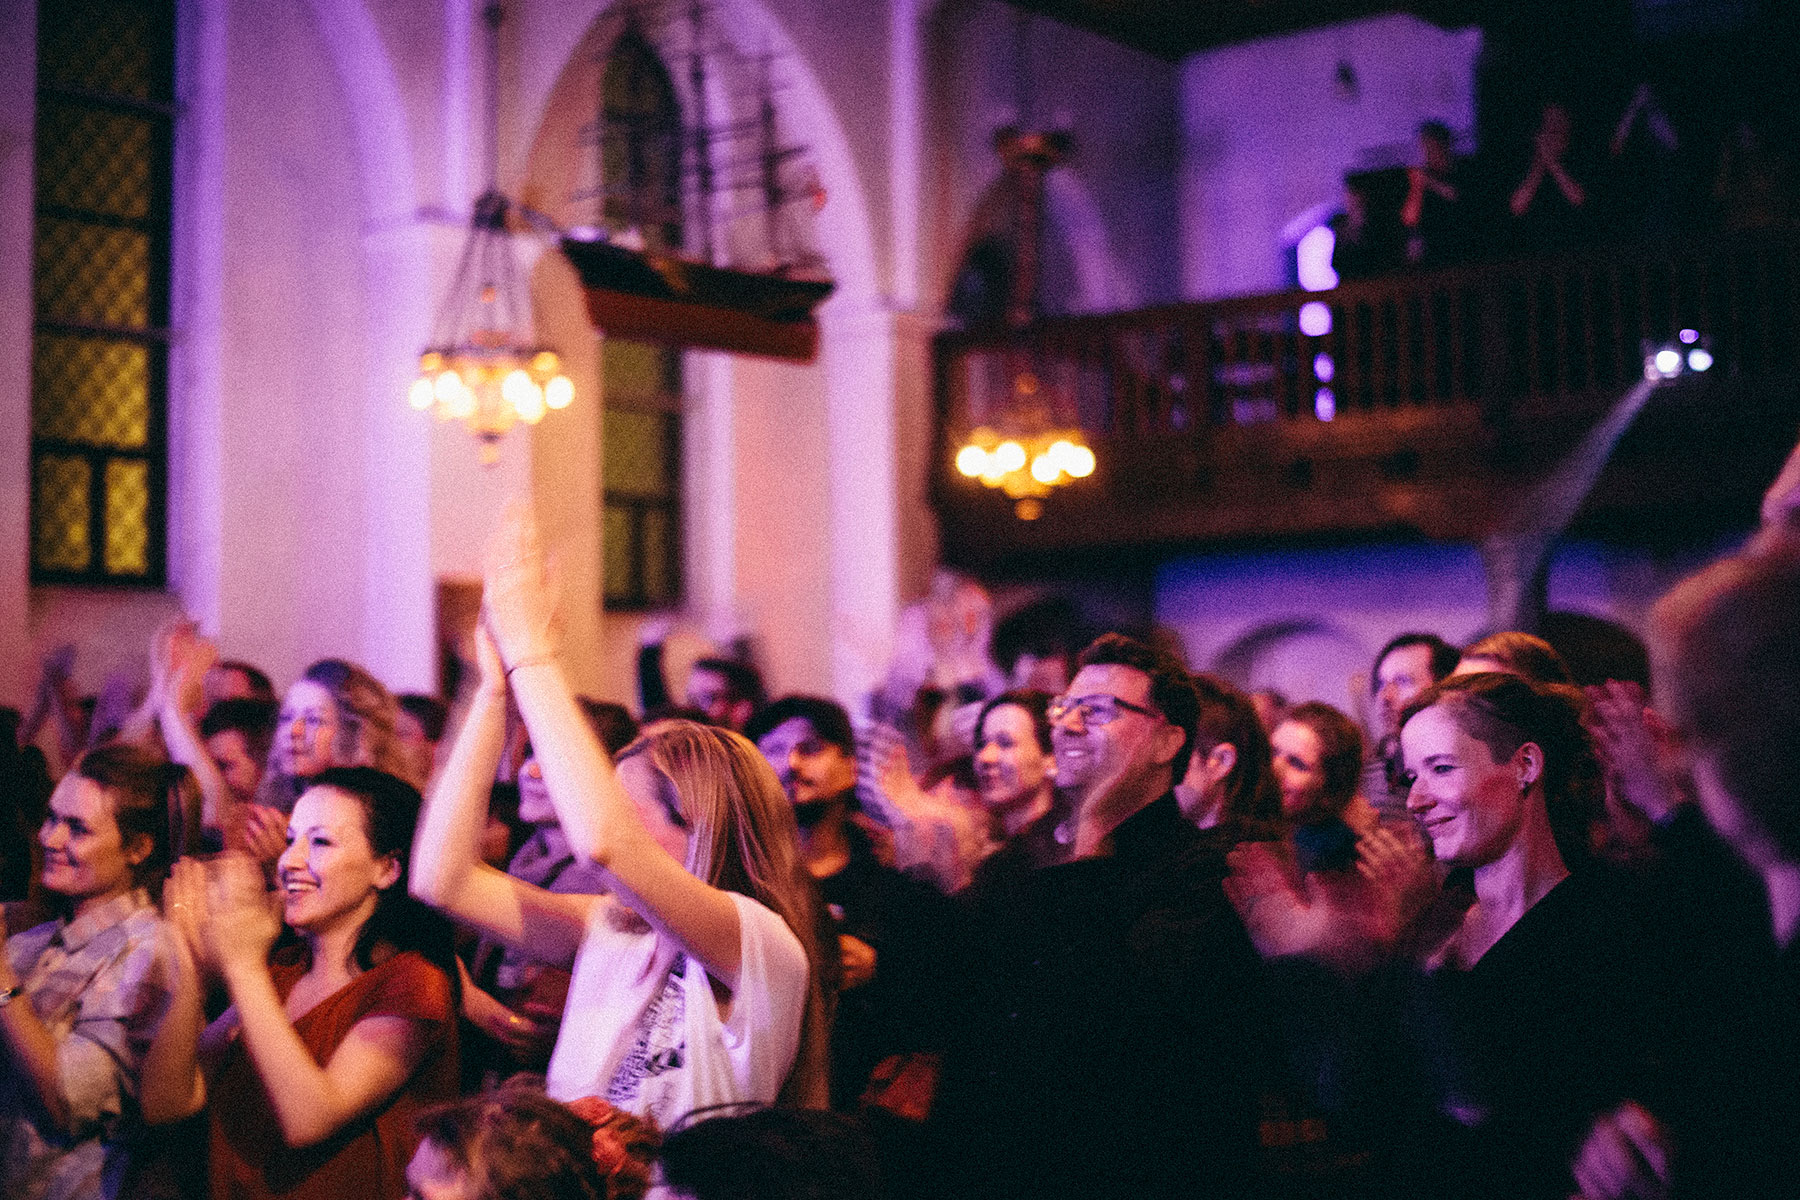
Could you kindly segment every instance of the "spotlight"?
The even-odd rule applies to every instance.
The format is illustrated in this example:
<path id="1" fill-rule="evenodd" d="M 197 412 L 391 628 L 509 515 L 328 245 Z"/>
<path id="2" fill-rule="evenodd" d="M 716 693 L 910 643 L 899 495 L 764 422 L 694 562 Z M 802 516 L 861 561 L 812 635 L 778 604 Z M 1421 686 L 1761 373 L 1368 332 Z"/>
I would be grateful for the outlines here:
<path id="1" fill-rule="evenodd" d="M 1325 303 L 1318 301 L 1309 301 L 1301 306 L 1299 313 L 1299 323 L 1302 333 L 1315 337 L 1327 335 L 1332 329 L 1331 309 Z"/>

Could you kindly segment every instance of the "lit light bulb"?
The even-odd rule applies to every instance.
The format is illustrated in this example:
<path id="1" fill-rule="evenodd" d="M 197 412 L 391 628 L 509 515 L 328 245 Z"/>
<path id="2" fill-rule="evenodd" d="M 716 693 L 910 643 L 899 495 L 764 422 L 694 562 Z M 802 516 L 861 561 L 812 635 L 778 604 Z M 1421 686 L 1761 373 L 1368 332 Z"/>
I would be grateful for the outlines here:
<path id="1" fill-rule="evenodd" d="M 528 380 L 525 388 L 521 390 L 512 403 L 519 416 L 528 424 L 534 425 L 541 421 L 546 411 L 545 400 L 543 390 L 535 383 Z"/>
<path id="2" fill-rule="evenodd" d="M 1327 387 L 1322 387 L 1317 390 L 1315 397 L 1315 416 L 1321 421 L 1330 421 L 1334 419 L 1336 414 L 1335 395 L 1332 389 Z"/>
<path id="3" fill-rule="evenodd" d="M 1009 440 L 1000 444 L 992 453 L 992 462 L 995 468 L 1004 473 L 1008 473 L 1019 470 L 1026 465 L 1027 455 L 1023 446 L 1018 442 Z"/>
<path id="4" fill-rule="evenodd" d="M 557 375 L 560 368 L 560 361 L 554 352 L 545 350 L 538 353 L 533 357 L 530 366 L 531 371 L 539 376 L 546 377 Z"/>
<path id="5" fill-rule="evenodd" d="M 1696 347 L 1687 354 L 1687 363 L 1689 368 L 1696 372 L 1704 372 L 1712 366 L 1714 361 L 1713 356 L 1705 348 Z"/>
<path id="6" fill-rule="evenodd" d="M 1046 451 L 1044 457 L 1060 471 L 1066 473 L 1070 464 L 1073 460 L 1071 456 L 1075 448 L 1073 444 L 1066 439 L 1058 439 Z"/>
<path id="7" fill-rule="evenodd" d="M 1665 349 L 1660 351 L 1655 355 L 1654 362 L 1658 371 L 1665 377 L 1671 377 L 1679 373 L 1682 363 L 1682 358 L 1679 352 L 1673 349 Z"/>
<path id="8" fill-rule="evenodd" d="M 1333 379 L 1335 372 L 1335 364 L 1331 355 L 1320 351 L 1313 360 L 1314 377 L 1321 383 L 1328 383 Z"/>
<path id="9" fill-rule="evenodd" d="M 1047 453 L 1038 455 L 1031 462 L 1030 473 L 1035 480 L 1046 485 L 1054 483 L 1062 472 L 1060 467 Z"/>
<path id="10" fill-rule="evenodd" d="M 1066 473 L 1075 478 L 1084 478 L 1092 474 L 1096 466 L 1096 459 L 1093 451 L 1084 445 L 1074 445 L 1072 449 L 1069 462 L 1065 466 Z"/>
<path id="11" fill-rule="evenodd" d="M 1699 335 L 1697 330 L 1683 328 L 1679 334 L 1679 340 L 1686 345 L 1692 345 L 1699 340 Z"/>
<path id="12" fill-rule="evenodd" d="M 984 474 L 988 468 L 989 457 L 986 451 L 979 446 L 971 444 L 961 448 L 955 459 L 957 469 L 963 476 L 972 478 Z"/>
<path id="13" fill-rule="evenodd" d="M 463 390 L 463 383 L 455 371 L 445 370 L 437 375 L 433 385 L 435 397 L 439 403 L 448 406 L 455 404 L 459 392 Z"/>
<path id="14" fill-rule="evenodd" d="M 432 379 L 422 376 L 412 383 L 408 395 L 408 402 L 413 409 L 420 411 L 428 410 L 434 402 L 435 396 Z"/>
<path id="15" fill-rule="evenodd" d="M 434 375 L 439 371 L 443 369 L 444 361 L 443 355 L 436 351 L 427 351 L 421 355 L 420 362 L 421 375 Z"/>
<path id="16" fill-rule="evenodd" d="M 557 375 L 544 386 L 544 402 L 549 409 L 558 410 L 568 407 L 574 398 L 574 384 L 565 376 Z"/>
<path id="17" fill-rule="evenodd" d="M 529 395 L 534 386 L 529 376 L 524 370 L 514 369 L 505 376 L 501 384 L 501 394 L 504 401 L 522 414 L 525 405 L 529 403 Z"/>
<path id="18" fill-rule="evenodd" d="M 477 395 L 452 374 L 451 378 L 454 382 L 454 391 L 449 401 L 444 401 L 440 392 L 440 401 L 444 406 L 444 415 L 451 419 L 466 420 L 476 415 L 477 409 Z"/>

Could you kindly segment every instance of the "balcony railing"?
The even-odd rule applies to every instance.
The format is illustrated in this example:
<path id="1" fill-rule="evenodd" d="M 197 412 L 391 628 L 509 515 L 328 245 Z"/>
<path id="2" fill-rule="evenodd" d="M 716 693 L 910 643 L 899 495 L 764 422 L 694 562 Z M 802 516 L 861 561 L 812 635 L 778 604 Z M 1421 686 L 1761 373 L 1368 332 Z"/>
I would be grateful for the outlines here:
<path id="1" fill-rule="evenodd" d="M 1696 330 L 1716 360 L 1702 393 L 1688 395 L 1715 440 L 1752 439 L 1746 471 L 1792 440 L 1800 409 L 1788 384 L 1800 366 L 1800 230 L 1784 229 L 1676 245 L 1614 249 L 1539 261 L 1489 264 L 1355 282 L 1324 293 L 1292 292 L 1043 321 L 1021 331 L 951 332 L 937 341 L 940 450 L 935 491 L 951 554 L 969 562 L 1018 549 L 1409 527 L 1437 537 L 1475 537 L 1504 500 L 1493 493 L 1555 460 L 1643 370 L 1646 350 Z M 1030 419 L 1083 429 L 1100 455 L 1101 470 L 1051 497 L 1039 522 L 1018 522 L 1004 501 L 949 468 L 956 447 L 971 428 L 1018 419 L 1020 374 L 1035 384 Z"/>

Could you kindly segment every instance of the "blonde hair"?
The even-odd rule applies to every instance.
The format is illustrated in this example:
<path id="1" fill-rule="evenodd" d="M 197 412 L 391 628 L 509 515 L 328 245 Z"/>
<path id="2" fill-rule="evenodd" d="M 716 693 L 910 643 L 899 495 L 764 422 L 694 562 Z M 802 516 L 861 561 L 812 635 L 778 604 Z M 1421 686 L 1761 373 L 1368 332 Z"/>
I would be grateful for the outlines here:
<path id="1" fill-rule="evenodd" d="M 426 781 L 412 779 L 397 736 L 398 703 L 386 687 L 367 670 L 347 660 L 332 658 L 315 661 L 301 677 L 327 690 L 333 702 L 342 736 L 332 744 L 333 767 L 373 767 L 422 788 Z M 290 811 L 301 790 L 296 780 L 276 768 L 276 746 L 271 746 L 269 764 L 256 802 Z M 280 740 L 282 726 L 277 725 L 276 740 Z"/>
<path id="2" fill-rule="evenodd" d="M 828 1104 L 828 1013 L 822 985 L 824 963 L 816 885 L 804 867 L 793 810 L 770 765 L 748 739 L 731 731 L 684 720 L 666 721 L 622 750 L 620 760 L 641 753 L 671 784 L 690 834 L 686 870 L 712 886 L 752 898 L 778 914 L 801 942 L 809 963 L 807 996 L 799 1049 L 779 1099 L 782 1104 L 821 1108 Z"/>

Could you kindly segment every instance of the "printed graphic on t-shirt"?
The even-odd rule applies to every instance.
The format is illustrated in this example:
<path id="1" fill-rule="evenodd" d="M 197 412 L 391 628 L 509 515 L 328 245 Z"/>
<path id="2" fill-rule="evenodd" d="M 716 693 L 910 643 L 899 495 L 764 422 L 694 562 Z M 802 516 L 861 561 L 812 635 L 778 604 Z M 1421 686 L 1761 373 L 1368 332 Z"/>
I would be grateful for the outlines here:
<path id="1" fill-rule="evenodd" d="M 671 972 L 662 990 L 646 1009 L 638 1024 L 638 1037 L 621 1062 L 606 1090 L 605 1099 L 616 1106 L 634 1110 L 645 1081 L 682 1068 L 686 1058 L 685 1033 L 685 999 L 680 970 Z"/>

